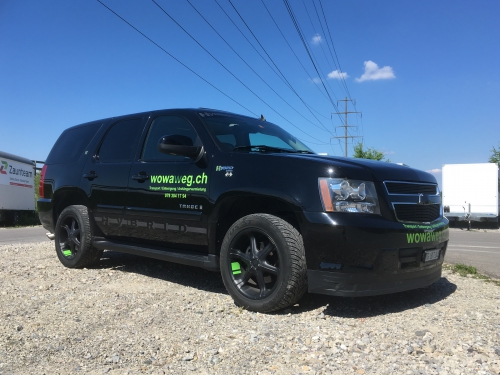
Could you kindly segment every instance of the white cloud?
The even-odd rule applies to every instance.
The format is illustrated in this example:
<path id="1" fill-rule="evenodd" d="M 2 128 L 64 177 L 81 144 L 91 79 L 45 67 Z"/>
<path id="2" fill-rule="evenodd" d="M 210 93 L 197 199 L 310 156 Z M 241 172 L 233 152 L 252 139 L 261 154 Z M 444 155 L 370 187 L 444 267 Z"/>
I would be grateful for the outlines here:
<path id="1" fill-rule="evenodd" d="M 442 170 L 438 168 L 434 169 L 428 170 L 426 172 L 433 174 L 438 174 L 442 172 Z"/>
<path id="2" fill-rule="evenodd" d="M 322 82 L 320 78 L 314 77 L 316 78 L 312 78 L 312 82 L 316 84 L 318 84 Z"/>
<path id="3" fill-rule="evenodd" d="M 341 72 L 338 70 L 336 70 L 329 73 L 328 74 L 328 78 L 333 79 L 345 79 L 349 77 L 347 73 L 345 72 Z"/>
<path id="4" fill-rule="evenodd" d="M 379 69 L 378 65 L 374 62 L 370 60 L 364 62 L 365 68 L 365 72 L 360 78 L 356 78 L 356 82 L 361 82 L 365 81 L 374 80 L 391 79 L 396 78 L 391 66 L 386 66 Z"/>
<path id="5" fill-rule="evenodd" d="M 312 39 L 312 43 L 316 45 L 321 43 L 322 39 L 322 38 L 319 34 L 315 34 L 313 38 Z"/>

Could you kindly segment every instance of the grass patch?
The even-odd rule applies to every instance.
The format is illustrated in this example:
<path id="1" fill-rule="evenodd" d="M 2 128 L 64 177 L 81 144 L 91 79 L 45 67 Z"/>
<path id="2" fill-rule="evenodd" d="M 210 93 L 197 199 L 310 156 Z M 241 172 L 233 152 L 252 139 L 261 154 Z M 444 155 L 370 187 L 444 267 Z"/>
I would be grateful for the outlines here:
<path id="1" fill-rule="evenodd" d="M 464 264 L 455 264 L 453 267 L 452 271 L 462 276 L 473 275 L 477 275 L 477 270 L 475 267 L 466 265 Z"/>
<path id="2" fill-rule="evenodd" d="M 478 273 L 475 267 L 459 263 L 453 265 L 447 264 L 443 265 L 443 269 L 452 271 L 454 273 L 458 274 L 463 277 L 469 277 L 483 280 L 487 282 L 492 283 L 500 287 L 500 280 L 492 279 L 488 276 Z"/>

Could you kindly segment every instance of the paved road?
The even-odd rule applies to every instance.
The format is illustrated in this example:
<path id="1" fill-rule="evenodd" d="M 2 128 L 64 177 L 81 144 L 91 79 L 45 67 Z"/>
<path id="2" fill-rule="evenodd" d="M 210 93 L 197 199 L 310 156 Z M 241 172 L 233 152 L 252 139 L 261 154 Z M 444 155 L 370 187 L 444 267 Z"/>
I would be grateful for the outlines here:
<path id="1" fill-rule="evenodd" d="M 452 264 L 460 263 L 473 266 L 480 272 L 496 279 L 500 279 L 500 232 L 484 232 L 480 230 L 467 231 L 463 231 L 455 229 L 450 229 L 450 239 L 446 256 L 445 261 Z"/>
<path id="2" fill-rule="evenodd" d="M 476 230 L 470 231 L 461 231 L 457 229 L 450 229 L 450 240 L 445 260 L 448 263 L 460 263 L 476 267 L 480 272 L 495 278 L 500 279 L 500 231 L 494 232 L 484 232 Z M 0 245 L 15 243 L 30 243 L 42 241 L 49 241 L 45 235 L 46 231 L 40 226 L 38 227 L 14 228 L 5 229 L 0 227 Z"/>
<path id="3" fill-rule="evenodd" d="M 49 241 L 45 234 L 47 232 L 41 225 L 36 227 L 9 228 L 0 228 L 0 245 L 3 245 L 15 243 L 30 243 L 44 241 Z"/>

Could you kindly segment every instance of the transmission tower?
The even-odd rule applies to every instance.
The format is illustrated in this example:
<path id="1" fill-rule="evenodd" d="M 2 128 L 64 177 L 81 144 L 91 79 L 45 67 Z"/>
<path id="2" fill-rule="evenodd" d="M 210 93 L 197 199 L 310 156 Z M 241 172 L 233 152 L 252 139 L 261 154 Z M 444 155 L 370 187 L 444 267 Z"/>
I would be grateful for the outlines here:
<path id="1" fill-rule="evenodd" d="M 336 102 L 345 102 L 345 110 L 344 112 L 340 112 L 332 113 L 332 115 L 335 114 L 344 114 L 345 116 L 344 125 L 336 127 L 343 127 L 344 129 L 344 136 L 339 136 L 333 137 L 331 138 L 344 139 L 345 148 L 344 149 L 346 158 L 348 155 L 348 139 L 351 138 L 358 138 L 358 136 L 349 136 L 348 133 L 348 128 L 351 127 L 357 127 L 353 125 L 348 125 L 348 114 L 355 114 L 360 113 L 362 112 L 348 111 L 348 102 L 353 101 L 352 99 L 344 98 L 346 99 L 339 100 Z"/>

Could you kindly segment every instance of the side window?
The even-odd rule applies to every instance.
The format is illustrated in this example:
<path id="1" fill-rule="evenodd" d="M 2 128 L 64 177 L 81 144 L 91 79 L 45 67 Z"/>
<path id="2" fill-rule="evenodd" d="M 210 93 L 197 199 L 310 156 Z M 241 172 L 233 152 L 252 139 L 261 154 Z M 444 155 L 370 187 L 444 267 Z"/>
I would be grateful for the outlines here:
<path id="1" fill-rule="evenodd" d="M 176 116 L 162 116 L 155 119 L 154 120 L 149 130 L 143 150 L 141 159 L 147 161 L 177 161 L 190 160 L 189 158 L 182 156 L 165 154 L 158 151 L 157 145 L 160 138 L 166 135 L 181 135 L 189 137 L 192 141 L 192 145 L 201 145 L 201 143 L 196 132 L 190 123 L 184 118 Z"/>
<path id="2" fill-rule="evenodd" d="M 237 143 L 234 135 L 232 134 L 219 134 L 221 135 L 216 135 L 217 140 L 220 142 L 220 148 L 224 151 L 229 151 L 233 150 Z"/>
<path id="3" fill-rule="evenodd" d="M 82 155 L 87 153 L 86 148 L 101 126 L 102 122 L 93 122 L 95 123 L 86 124 L 68 129 L 63 132 L 54 145 L 49 155 L 46 160 L 46 163 L 50 164 L 55 163 L 73 163 Z"/>
<path id="4" fill-rule="evenodd" d="M 134 154 L 142 129 L 142 118 L 136 118 L 115 123 L 107 133 L 102 143 L 98 153 L 98 160 L 103 163 L 116 162 L 127 162 L 133 160 Z"/>

